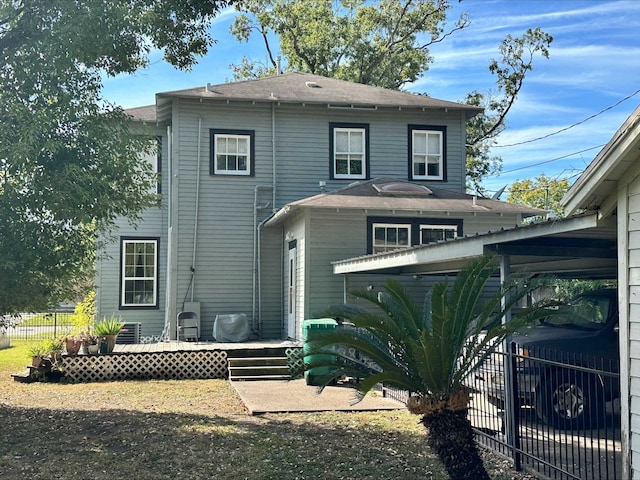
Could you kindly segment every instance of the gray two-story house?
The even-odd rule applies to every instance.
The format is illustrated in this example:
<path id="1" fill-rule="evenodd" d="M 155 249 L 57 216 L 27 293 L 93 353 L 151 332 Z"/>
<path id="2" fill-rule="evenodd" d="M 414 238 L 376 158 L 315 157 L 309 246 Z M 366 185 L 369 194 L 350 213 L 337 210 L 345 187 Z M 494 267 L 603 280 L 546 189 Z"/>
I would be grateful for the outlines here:
<path id="1" fill-rule="evenodd" d="M 211 339 L 216 315 L 244 312 L 253 337 L 300 339 L 302 320 L 316 316 L 327 305 L 343 301 L 345 290 L 355 286 L 375 287 L 381 278 L 362 276 L 348 280 L 333 275 L 331 262 L 516 226 L 527 216 L 541 211 L 465 194 L 465 122 L 481 110 L 472 106 L 301 73 L 292 73 L 260 79 L 156 94 L 156 105 L 128 110 L 133 119 L 159 140 L 159 156 L 150 159 L 160 173 L 161 206 L 148 210 L 135 228 L 124 221 L 97 264 L 97 306 L 99 316 L 115 313 L 128 322 L 141 322 L 143 338 L 176 338 L 176 316 L 183 310 L 196 311 L 201 324 L 200 338 Z M 408 276 L 403 281 L 416 288 L 423 288 L 422 279 Z"/>

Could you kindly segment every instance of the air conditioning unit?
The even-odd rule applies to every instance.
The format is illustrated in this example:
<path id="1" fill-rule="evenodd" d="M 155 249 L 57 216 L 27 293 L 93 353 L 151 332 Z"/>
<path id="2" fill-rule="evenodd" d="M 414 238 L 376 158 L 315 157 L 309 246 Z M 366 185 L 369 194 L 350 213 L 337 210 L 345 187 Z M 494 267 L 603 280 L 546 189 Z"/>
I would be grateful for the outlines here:
<path id="1" fill-rule="evenodd" d="M 138 344 L 140 341 L 141 327 L 141 323 L 137 322 L 138 323 L 125 323 L 118 336 L 116 342 L 118 344 Z"/>

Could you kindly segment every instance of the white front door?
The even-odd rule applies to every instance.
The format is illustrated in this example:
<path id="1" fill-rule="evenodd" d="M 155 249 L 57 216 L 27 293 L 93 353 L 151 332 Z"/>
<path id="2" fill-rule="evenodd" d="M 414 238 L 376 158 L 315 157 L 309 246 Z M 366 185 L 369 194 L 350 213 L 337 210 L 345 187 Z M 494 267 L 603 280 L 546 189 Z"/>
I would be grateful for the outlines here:
<path id="1" fill-rule="evenodd" d="M 287 292 L 288 298 L 287 302 L 288 306 L 287 323 L 287 334 L 289 338 L 296 338 L 296 312 L 297 300 L 296 302 L 297 294 L 297 249 L 296 246 L 289 248 L 288 259 L 288 285 Z"/>

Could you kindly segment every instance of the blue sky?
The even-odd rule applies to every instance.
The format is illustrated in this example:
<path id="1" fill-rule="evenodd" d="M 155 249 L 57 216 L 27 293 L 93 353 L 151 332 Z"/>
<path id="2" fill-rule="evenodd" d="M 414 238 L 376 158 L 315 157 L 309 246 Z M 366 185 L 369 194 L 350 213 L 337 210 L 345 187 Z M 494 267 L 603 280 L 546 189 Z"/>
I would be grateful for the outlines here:
<path id="1" fill-rule="evenodd" d="M 570 177 L 573 181 L 640 103 L 640 0 L 609 1 L 595 0 L 464 0 L 459 3 L 453 0 L 449 16 L 452 23 L 462 11 L 469 14 L 472 25 L 432 47 L 433 64 L 423 77 L 406 88 L 410 91 L 426 93 L 436 98 L 460 102 L 472 89 L 487 92 L 495 88 L 495 79 L 487 69 L 490 59 L 499 58 L 498 47 L 505 35 L 520 36 L 529 28 L 539 27 L 554 37 L 549 59 L 537 58 L 514 107 L 509 115 L 507 129 L 499 137 L 498 146 L 491 152 L 503 158 L 503 174 L 486 179 L 483 186 L 491 192 L 518 179 L 533 178 L 544 172 L 549 177 Z M 228 81 L 232 76 L 229 64 L 240 62 L 243 56 L 259 59 L 266 58 L 261 43 L 239 44 L 227 31 L 235 12 L 227 8 L 216 20 L 211 30 L 218 42 L 190 73 L 180 72 L 163 62 L 158 51 L 152 55 L 152 66 L 133 75 L 105 79 L 104 97 L 126 108 L 153 104 L 154 93 Z M 582 123 L 561 133 L 547 136 L 578 122 Z M 529 141 L 544 136 L 542 140 Z"/>

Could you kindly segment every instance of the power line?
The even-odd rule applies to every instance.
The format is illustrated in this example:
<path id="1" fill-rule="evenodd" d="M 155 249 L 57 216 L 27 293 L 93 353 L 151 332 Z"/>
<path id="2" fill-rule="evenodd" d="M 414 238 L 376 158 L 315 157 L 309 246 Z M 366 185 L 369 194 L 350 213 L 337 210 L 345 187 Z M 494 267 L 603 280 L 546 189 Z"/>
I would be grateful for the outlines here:
<path id="1" fill-rule="evenodd" d="M 575 152 L 558 157 L 548 160 L 543 161 L 520 167 L 514 169 L 506 170 L 499 173 L 501 174 L 495 175 L 498 177 L 504 174 L 518 171 L 523 170 L 537 166 L 549 163 L 560 160 L 582 153 L 592 150 L 600 148 L 607 144 L 602 144 L 592 147 L 588 148 Z"/>
<path id="2" fill-rule="evenodd" d="M 519 142 L 509 144 L 501 145 L 495 145 L 491 148 L 502 148 L 516 146 L 534 142 L 540 140 L 545 139 L 563 132 L 582 124 L 616 107 L 625 101 L 631 98 L 640 93 L 640 89 L 625 97 L 614 104 L 580 121 L 556 131 L 542 136 L 527 140 Z"/>

